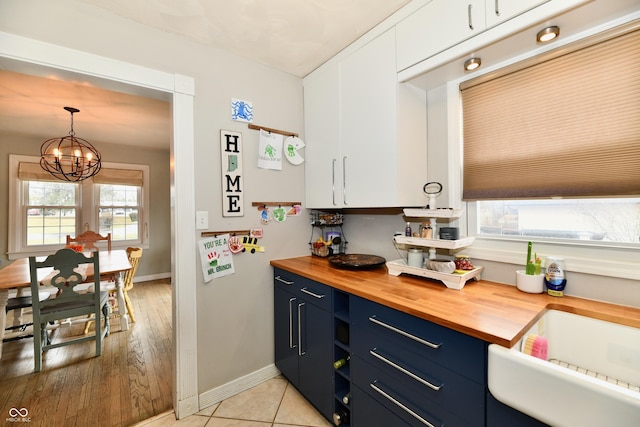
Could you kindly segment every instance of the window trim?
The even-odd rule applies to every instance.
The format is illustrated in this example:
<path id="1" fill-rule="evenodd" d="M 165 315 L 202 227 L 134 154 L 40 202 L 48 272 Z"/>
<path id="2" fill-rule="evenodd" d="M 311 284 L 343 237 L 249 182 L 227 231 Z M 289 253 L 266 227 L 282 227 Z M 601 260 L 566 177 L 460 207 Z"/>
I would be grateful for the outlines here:
<path id="1" fill-rule="evenodd" d="M 22 181 L 18 177 L 19 162 L 39 163 L 39 157 L 22 155 L 9 154 L 9 189 L 8 224 L 12 224 L 8 230 L 8 259 L 13 260 L 30 256 L 48 255 L 53 250 L 58 249 L 61 245 L 51 245 L 41 246 L 36 249 L 23 246 L 24 219 L 22 213 Z M 143 174 L 142 195 L 140 206 L 142 211 L 139 217 L 141 221 L 140 236 L 139 241 L 112 241 L 112 249 L 123 249 L 133 245 L 148 249 L 150 241 L 149 224 L 150 205 L 149 200 L 151 191 L 148 165 L 119 163 L 103 162 L 103 167 L 115 169 L 142 170 Z M 78 229 L 83 229 L 87 223 L 90 229 L 97 230 L 97 211 L 95 201 L 95 192 L 92 178 L 80 183 L 80 210 L 76 219 Z"/>

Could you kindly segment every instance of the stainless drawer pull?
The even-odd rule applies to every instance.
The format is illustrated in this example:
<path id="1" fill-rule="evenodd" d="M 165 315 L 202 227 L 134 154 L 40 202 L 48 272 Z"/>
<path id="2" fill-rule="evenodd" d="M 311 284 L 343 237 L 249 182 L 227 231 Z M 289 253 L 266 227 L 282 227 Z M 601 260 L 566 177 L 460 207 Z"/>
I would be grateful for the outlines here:
<path id="1" fill-rule="evenodd" d="M 302 348 L 302 319 L 301 321 L 302 313 L 302 308 L 305 304 L 304 302 L 299 304 L 298 305 L 298 355 L 301 356 L 305 355 L 306 353 Z"/>
<path id="2" fill-rule="evenodd" d="M 290 298 L 289 301 L 289 345 L 291 349 L 292 349 L 296 347 L 298 345 L 293 343 L 293 316 L 292 303 L 297 299 L 295 298 Z"/>
<path id="3" fill-rule="evenodd" d="M 473 5 L 472 4 L 468 4 L 468 26 L 470 30 L 474 30 L 474 27 L 472 19 L 472 9 Z"/>
<path id="4" fill-rule="evenodd" d="M 283 279 L 279 276 L 276 276 L 275 279 L 276 280 L 287 285 L 293 285 L 294 283 L 294 281 L 288 281 Z"/>
<path id="5" fill-rule="evenodd" d="M 494 12 L 496 16 L 500 16 L 499 0 L 495 0 L 494 6 Z"/>
<path id="6" fill-rule="evenodd" d="M 401 330 L 395 327 L 380 321 L 375 318 L 375 316 L 371 316 L 373 317 L 369 317 L 369 320 L 374 323 L 402 335 L 422 344 L 434 349 L 438 349 L 441 345 L 441 343 L 435 344 L 431 342 L 422 339 L 418 337 L 407 332 Z"/>
<path id="7" fill-rule="evenodd" d="M 376 385 L 374 380 L 374 383 L 370 383 L 371 388 L 391 402 L 425 425 L 429 427 L 438 427 L 426 420 L 406 406 L 390 395 L 381 389 Z M 440 427 L 444 425 L 440 424 Z"/>
<path id="8" fill-rule="evenodd" d="M 424 379 L 408 370 L 386 358 L 375 351 L 377 349 L 372 349 L 374 350 L 370 350 L 370 354 L 385 363 L 394 368 L 407 375 L 426 386 L 436 391 L 439 391 L 443 385 L 437 386 Z"/>
<path id="9" fill-rule="evenodd" d="M 302 288 L 301 291 L 302 292 L 306 294 L 314 297 L 320 299 L 324 298 L 326 296 L 323 294 L 317 294 L 311 291 L 310 291 L 305 287 L 306 288 Z"/>

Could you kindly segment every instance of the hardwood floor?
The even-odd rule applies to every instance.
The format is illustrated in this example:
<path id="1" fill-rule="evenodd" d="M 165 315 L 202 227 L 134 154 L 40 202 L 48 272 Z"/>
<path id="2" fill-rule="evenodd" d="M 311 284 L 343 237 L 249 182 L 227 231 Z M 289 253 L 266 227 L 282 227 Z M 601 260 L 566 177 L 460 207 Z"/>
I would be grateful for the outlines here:
<path id="1" fill-rule="evenodd" d="M 89 342 L 53 349 L 43 354 L 43 367 L 41 372 L 34 374 L 33 343 L 32 338 L 4 343 L 3 354 L 0 360 L 0 425 L 11 416 L 12 408 L 21 409 L 26 408 L 32 426 L 128 426 L 172 409 L 172 361 L 171 286 L 168 279 L 154 281 L 136 283 L 130 294 L 134 307 L 136 322 L 131 324 L 129 331 L 121 331 L 119 318 L 111 318 L 112 332 L 103 343 L 103 351 L 101 357 L 95 357 L 95 342 Z M 84 323 L 57 329 L 54 333 L 63 336 L 83 333 Z"/>

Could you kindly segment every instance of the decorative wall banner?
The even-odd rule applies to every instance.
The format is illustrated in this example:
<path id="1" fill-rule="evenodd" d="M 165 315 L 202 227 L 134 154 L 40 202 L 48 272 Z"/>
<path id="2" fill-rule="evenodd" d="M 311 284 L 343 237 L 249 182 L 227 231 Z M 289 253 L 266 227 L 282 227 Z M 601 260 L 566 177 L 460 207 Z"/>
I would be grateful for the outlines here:
<path id="1" fill-rule="evenodd" d="M 244 215 L 242 168 L 242 134 L 237 132 L 221 130 L 220 138 L 221 142 L 222 197 L 223 217 L 235 217 Z"/>
<path id="2" fill-rule="evenodd" d="M 232 256 L 228 243 L 229 234 L 203 239 L 199 241 L 199 248 L 205 284 L 215 278 L 226 276 L 235 272 Z"/>

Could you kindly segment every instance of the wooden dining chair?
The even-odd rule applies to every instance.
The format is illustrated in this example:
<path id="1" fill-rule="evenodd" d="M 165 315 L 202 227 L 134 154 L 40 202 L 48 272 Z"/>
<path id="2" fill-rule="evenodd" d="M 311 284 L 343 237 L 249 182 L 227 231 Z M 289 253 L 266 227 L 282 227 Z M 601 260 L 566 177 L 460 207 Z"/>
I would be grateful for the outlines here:
<path id="1" fill-rule="evenodd" d="M 3 339 L 3 342 L 6 342 L 29 338 L 33 336 L 31 332 L 26 329 L 34 323 L 31 321 L 23 321 L 24 310 L 30 310 L 32 306 L 32 295 L 17 295 L 8 298 L 6 308 L 5 307 L 6 318 L 9 319 L 9 313 L 13 311 L 14 313 L 12 325 L 5 327 L 5 333 L 10 332 L 14 333 L 13 336 Z M 38 293 L 40 301 L 44 300 L 50 297 L 50 293 L 48 292 L 42 291 Z"/>
<path id="2" fill-rule="evenodd" d="M 106 241 L 108 251 L 111 251 L 111 232 L 104 236 L 91 230 L 87 230 L 73 238 L 69 235 L 66 236 L 66 242 L 67 246 L 75 243 L 78 244 L 83 245 L 85 250 L 93 251 L 97 251 L 99 248 L 94 245 L 98 242 Z"/>
<path id="3" fill-rule="evenodd" d="M 128 293 L 133 287 L 133 280 L 143 253 L 143 248 L 128 247 L 126 250 L 131 267 L 132 268 L 126 271 L 123 280 L 123 289 L 124 299 L 128 315 L 132 323 L 135 323 L 134 309 Z M 109 299 L 113 302 L 111 307 L 112 313 L 119 312 L 117 304 L 116 285 L 114 281 L 103 281 L 100 283 L 101 291 L 108 291 L 110 295 Z M 87 322 L 84 332 L 88 333 L 93 320 Z M 93 287 L 91 284 L 87 290 L 93 291 Z"/>
<path id="4" fill-rule="evenodd" d="M 110 332 L 108 304 L 108 292 L 88 292 L 80 293 L 74 287 L 86 279 L 85 269 L 91 264 L 93 265 L 95 289 L 99 289 L 100 280 L 99 271 L 99 253 L 94 251 L 89 257 L 68 248 L 64 248 L 49 256 L 43 261 L 38 261 L 32 255 L 29 259 L 32 295 L 37 295 L 40 289 L 41 284 L 53 286 L 59 290 L 57 296 L 40 302 L 38 298 L 33 298 L 33 317 L 35 372 L 40 372 L 42 365 L 42 353 L 49 349 L 94 340 L 96 356 L 100 356 L 102 351 L 102 341 Z M 96 322 L 95 333 L 61 340 L 54 343 L 48 333 L 47 323 L 78 316 L 85 316 L 90 314 L 96 319 L 104 318 L 104 328 L 101 327 L 101 321 Z M 53 271 L 41 282 L 38 278 L 38 269 L 53 267 Z"/>

